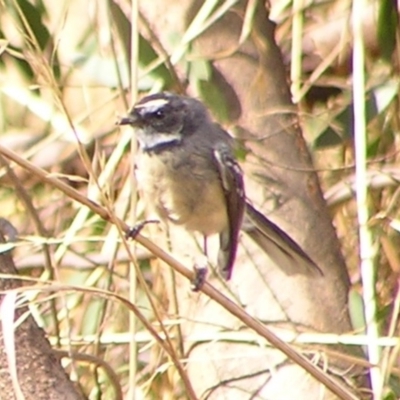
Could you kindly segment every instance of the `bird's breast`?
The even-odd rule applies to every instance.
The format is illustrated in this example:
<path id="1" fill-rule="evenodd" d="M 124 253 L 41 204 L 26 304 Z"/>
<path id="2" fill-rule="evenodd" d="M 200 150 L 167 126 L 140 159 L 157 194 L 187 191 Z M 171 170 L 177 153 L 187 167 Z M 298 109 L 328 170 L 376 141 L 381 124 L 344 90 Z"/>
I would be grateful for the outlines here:
<path id="1" fill-rule="evenodd" d="M 228 224 L 225 197 L 216 171 L 211 168 L 208 161 L 201 158 L 191 157 L 187 159 L 170 157 L 171 154 L 160 155 L 149 153 L 143 153 L 138 157 L 136 171 L 139 188 L 147 204 L 151 208 L 163 219 L 182 226 L 191 231 L 197 231 L 205 235 L 209 235 L 223 231 Z M 181 160 L 177 164 L 176 159 Z"/>

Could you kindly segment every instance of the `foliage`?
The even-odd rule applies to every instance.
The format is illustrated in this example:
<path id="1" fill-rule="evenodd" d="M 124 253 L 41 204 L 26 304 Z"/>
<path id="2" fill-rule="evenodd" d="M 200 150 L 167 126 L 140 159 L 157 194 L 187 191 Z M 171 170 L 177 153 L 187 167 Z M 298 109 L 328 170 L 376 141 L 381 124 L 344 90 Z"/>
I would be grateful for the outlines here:
<path id="1" fill-rule="evenodd" d="M 130 143 L 130 134 L 115 128 L 116 115 L 125 113 L 135 94 L 127 95 L 132 71 L 138 76 L 137 91 L 144 92 L 164 89 L 184 91 L 185 79 L 208 104 L 222 123 L 230 121 L 226 101 L 213 80 L 215 73 L 209 60 L 197 59 L 191 42 L 220 15 L 226 12 L 234 2 L 225 2 L 217 7 L 212 1 L 198 12 L 183 39 L 171 36 L 171 42 L 176 44 L 174 54 L 166 54 L 145 18 L 140 15 L 138 27 L 130 22 L 130 7 L 126 2 L 112 1 L 104 2 L 3 0 L 0 4 L 0 109 L 1 141 L 28 160 L 67 182 L 90 198 L 110 208 L 122 219 L 141 219 L 143 206 L 139 201 L 135 217 L 128 216 L 130 204 L 136 207 L 136 193 L 131 181 L 131 163 L 126 151 Z M 81 290 L 58 291 L 49 298 L 47 293 L 32 293 L 29 302 L 37 309 L 35 313 L 54 342 L 66 347 L 71 338 L 74 350 L 89 353 L 106 361 L 118 375 L 123 392 L 136 389 L 139 398 L 156 398 L 155 393 L 168 392 L 176 399 L 185 397 L 166 354 L 152 342 L 152 337 L 141 323 L 128 322 L 130 313 L 125 304 L 112 297 L 110 291 L 132 300 L 132 288 L 137 286 L 126 249 L 122 246 L 117 230 L 58 190 L 0 158 L 2 165 L 0 195 L 1 213 L 15 225 L 23 238 L 15 250 L 15 258 L 21 272 L 42 281 L 55 282 L 72 287 L 95 287 L 99 291 Z M 301 92 L 295 95 L 299 100 L 299 115 L 343 248 L 352 284 L 351 308 L 355 321 L 364 321 L 361 296 L 363 285 L 359 269 L 357 222 L 354 176 L 355 158 L 352 76 L 349 49 L 352 42 L 347 24 L 351 10 L 348 0 L 334 2 L 309 2 L 304 11 L 304 31 L 299 33 L 316 45 L 311 49 L 305 45 L 300 51 L 302 57 Z M 374 34 L 366 36 L 366 102 L 368 177 L 368 201 L 369 221 L 375 253 L 376 276 L 374 283 L 381 336 L 399 336 L 398 321 L 400 255 L 398 188 L 399 174 L 399 71 L 398 14 L 395 3 L 388 0 L 379 3 L 379 19 L 365 22 Z M 99 391 L 106 399 L 114 396 L 109 375 L 89 364 L 75 364 L 70 367 L 76 372 L 85 391 L 94 399 Z M 270 13 L 277 22 L 277 36 L 289 69 L 293 32 L 289 31 L 294 16 L 288 2 L 275 0 Z M 154 290 L 150 297 L 139 286 L 134 294 L 136 307 L 151 321 L 157 321 L 157 313 L 174 325 L 174 318 L 164 313 L 165 292 Z M 399 397 L 397 346 L 383 349 L 381 369 L 386 381 L 387 398 Z M 145 278 L 151 283 L 149 253 L 136 248 L 136 256 Z M 128 371 L 137 361 L 137 386 L 130 381 Z M 133 337 L 138 349 L 138 359 L 127 350 Z M 138 57 L 134 56 L 131 35 L 137 35 Z M 246 37 L 252 17 L 251 8 L 242 33 Z M 337 53 L 332 59 L 326 56 L 326 51 Z M 13 169 L 15 177 L 7 172 L 6 164 Z"/>

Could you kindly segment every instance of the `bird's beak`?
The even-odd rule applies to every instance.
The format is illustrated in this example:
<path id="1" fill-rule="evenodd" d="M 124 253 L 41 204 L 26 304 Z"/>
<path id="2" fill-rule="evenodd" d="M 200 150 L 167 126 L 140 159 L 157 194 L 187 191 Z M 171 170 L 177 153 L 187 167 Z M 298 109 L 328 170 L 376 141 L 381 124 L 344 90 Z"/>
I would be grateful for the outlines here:
<path id="1" fill-rule="evenodd" d="M 133 111 L 131 111 L 128 115 L 117 120 L 116 124 L 119 125 L 126 125 L 137 126 L 140 122 L 140 118 L 138 114 Z"/>

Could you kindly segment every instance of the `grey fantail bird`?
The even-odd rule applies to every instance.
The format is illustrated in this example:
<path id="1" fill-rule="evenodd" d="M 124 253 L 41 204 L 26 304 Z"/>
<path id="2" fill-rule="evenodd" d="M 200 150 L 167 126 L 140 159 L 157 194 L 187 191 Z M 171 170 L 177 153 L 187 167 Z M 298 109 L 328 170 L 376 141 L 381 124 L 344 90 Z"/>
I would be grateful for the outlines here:
<path id="1" fill-rule="evenodd" d="M 145 96 L 134 106 L 126 117 L 120 119 L 119 125 L 130 125 L 136 129 L 139 151 L 136 168 L 137 168 L 139 188 L 145 199 L 162 219 L 184 227 L 189 231 L 197 231 L 206 237 L 213 234 L 219 234 L 220 247 L 218 257 L 218 264 L 221 275 L 227 280 L 231 277 L 239 240 L 239 233 L 242 228 L 269 256 L 284 271 L 292 271 L 297 268 L 300 273 L 322 273 L 319 268 L 295 241 L 246 201 L 242 171 L 235 158 L 233 150 L 233 138 L 217 124 L 213 122 L 205 106 L 196 99 L 166 92 Z"/>

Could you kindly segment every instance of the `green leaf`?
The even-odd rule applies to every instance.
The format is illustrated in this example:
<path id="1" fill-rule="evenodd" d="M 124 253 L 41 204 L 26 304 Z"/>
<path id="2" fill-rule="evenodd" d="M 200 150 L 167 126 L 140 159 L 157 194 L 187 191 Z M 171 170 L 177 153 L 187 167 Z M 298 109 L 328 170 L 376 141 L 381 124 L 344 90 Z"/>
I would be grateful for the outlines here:
<path id="1" fill-rule="evenodd" d="M 350 140 L 354 137 L 354 118 L 353 103 L 351 100 L 350 103 L 338 114 L 334 120 L 334 124 L 330 124 L 316 139 L 314 142 L 314 146 L 318 149 L 340 145 L 345 141 Z M 376 97 L 371 94 L 367 97 L 365 105 L 366 123 L 370 122 L 379 115 Z M 337 126 L 337 130 L 332 128 L 333 125 Z"/>
<path id="2" fill-rule="evenodd" d="M 343 138 L 331 127 L 329 127 L 317 137 L 314 142 L 314 147 L 317 149 L 322 149 L 339 145 L 343 143 Z"/>
<path id="3" fill-rule="evenodd" d="M 388 382 L 388 386 L 389 386 L 385 391 L 383 398 L 385 400 L 395 400 L 399 399 L 400 393 L 400 382 L 399 377 L 394 374 L 393 374 L 389 377 Z"/>
<path id="4" fill-rule="evenodd" d="M 349 295 L 349 311 L 350 317 L 352 324 L 354 330 L 360 333 L 364 333 L 366 327 L 366 323 L 364 313 L 364 309 L 363 300 L 361 296 L 358 292 L 354 290 L 350 290 Z"/>
<path id="5" fill-rule="evenodd" d="M 189 80 L 192 85 L 196 87 L 198 93 L 203 100 L 207 107 L 211 109 L 218 121 L 222 122 L 226 122 L 230 120 L 229 114 L 228 103 L 227 99 L 225 97 L 225 91 L 220 88 L 215 81 L 211 64 L 208 60 L 198 59 L 189 63 Z"/>
<path id="6" fill-rule="evenodd" d="M 379 112 L 377 104 L 376 99 L 370 92 L 367 98 L 365 107 L 366 111 L 366 117 L 367 123 L 371 122 L 378 114 L 379 116 Z"/>
<path id="7" fill-rule="evenodd" d="M 211 81 L 202 80 L 197 82 L 197 87 L 198 91 L 204 101 L 205 104 L 212 110 L 218 121 L 223 122 L 229 122 L 229 112 L 226 99 L 223 92 Z"/>
<path id="8" fill-rule="evenodd" d="M 202 59 L 198 59 L 191 62 L 190 61 L 189 68 L 190 66 L 189 73 L 189 80 L 191 83 L 195 83 L 199 81 L 210 81 L 212 74 L 210 62 L 206 60 Z"/>
<path id="9" fill-rule="evenodd" d="M 377 32 L 377 36 L 381 57 L 389 62 L 391 61 L 392 55 L 395 48 L 396 42 L 396 31 L 398 24 L 398 19 L 397 0 L 382 0 L 378 3 L 380 4 L 378 16 Z"/>
<path id="10" fill-rule="evenodd" d="M 398 399 L 397 395 L 393 392 L 392 391 L 385 393 L 383 397 L 383 400 L 396 400 Z"/>
<path id="11" fill-rule="evenodd" d="M 236 141 L 236 145 L 234 151 L 235 156 L 238 161 L 245 161 L 247 154 L 251 153 L 249 152 L 251 151 L 247 149 L 238 141 Z"/>
<path id="12" fill-rule="evenodd" d="M 44 50 L 48 44 L 51 38 L 50 34 L 46 26 L 42 22 L 44 11 L 41 7 L 36 7 L 26 0 L 18 0 L 18 4 L 23 15 L 24 16 L 19 16 L 21 23 L 21 25 L 24 29 L 25 33 L 29 36 L 28 29 L 32 32 L 41 50 Z M 26 25 L 27 22 L 28 28 Z"/>

